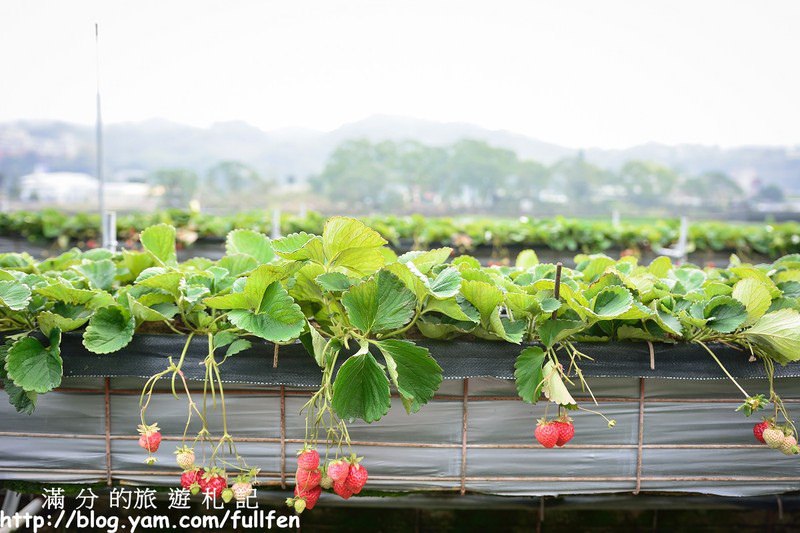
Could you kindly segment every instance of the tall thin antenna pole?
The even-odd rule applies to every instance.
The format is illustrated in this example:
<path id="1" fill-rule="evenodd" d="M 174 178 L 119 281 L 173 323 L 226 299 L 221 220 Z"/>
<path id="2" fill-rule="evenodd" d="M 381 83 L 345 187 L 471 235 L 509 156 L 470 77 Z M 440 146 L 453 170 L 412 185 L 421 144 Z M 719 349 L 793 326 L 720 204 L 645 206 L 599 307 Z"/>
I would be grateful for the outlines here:
<path id="1" fill-rule="evenodd" d="M 97 87 L 96 94 L 96 170 L 98 182 L 98 207 L 100 215 L 101 223 L 102 246 L 107 249 L 111 244 L 111 240 L 115 237 L 110 236 L 105 221 L 105 184 L 103 164 L 103 142 L 100 87 L 100 65 L 99 42 L 99 24 L 95 22 L 96 60 L 96 83 Z"/>

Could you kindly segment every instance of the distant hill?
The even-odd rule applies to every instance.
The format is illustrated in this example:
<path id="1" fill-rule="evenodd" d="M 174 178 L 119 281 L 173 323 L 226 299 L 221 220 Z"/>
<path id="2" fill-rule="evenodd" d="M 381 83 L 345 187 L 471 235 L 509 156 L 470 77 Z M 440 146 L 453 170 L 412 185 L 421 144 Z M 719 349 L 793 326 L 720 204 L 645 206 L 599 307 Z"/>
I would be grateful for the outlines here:
<path id="1" fill-rule="evenodd" d="M 250 164 L 263 174 L 274 177 L 292 175 L 302 178 L 320 171 L 330 153 L 343 141 L 355 138 L 366 138 L 373 141 L 411 139 L 430 144 L 449 144 L 464 138 L 483 140 L 493 145 L 513 150 L 522 158 L 548 163 L 577 154 L 575 150 L 552 144 L 507 131 L 489 129 L 467 123 L 445 123 L 392 116 L 376 115 L 327 132 L 299 129 L 265 131 L 243 122 L 216 123 L 209 128 L 198 128 L 162 120 L 111 124 L 105 128 L 106 157 L 109 170 L 138 169 L 147 171 L 164 167 L 187 167 L 202 172 L 220 160 L 231 159 Z M 763 182 L 780 184 L 788 192 L 800 194 L 800 147 L 741 147 L 726 149 L 711 146 L 646 144 L 622 150 L 587 149 L 583 152 L 588 160 L 605 168 L 617 168 L 627 160 L 638 159 L 657 161 L 689 173 L 722 170 L 744 183 L 756 178 Z M 35 164 L 43 164 L 54 170 L 93 172 L 94 133 L 92 127 L 53 121 L 20 121 L 0 124 L 0 173 L 13 177 L 30 172 Z"/>

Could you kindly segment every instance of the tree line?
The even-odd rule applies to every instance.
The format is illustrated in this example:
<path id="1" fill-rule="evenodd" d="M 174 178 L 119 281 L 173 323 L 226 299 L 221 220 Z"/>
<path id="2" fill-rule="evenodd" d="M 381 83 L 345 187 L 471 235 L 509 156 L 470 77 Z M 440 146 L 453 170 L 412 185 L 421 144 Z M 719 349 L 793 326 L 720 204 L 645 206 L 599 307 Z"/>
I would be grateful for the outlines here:
<path id="1" fill-rule="evenodd" d="M 616 170 L 602 168 L 586 160 L 582 152 L 549 165 L 520 157 L 513 151 L 492 146 L 480 140 L 462 140 L 448 146 L 433 146 L 414 141 L 388 141 L 350 140 L 339 145 L 330 156 L 323 171 L 310 179 L 311 188 L 335 203 L 385 209 L 437 205 L 447 208 L 477 208 L 488 211 L 514 209 L 521 205 L 564 204 L 570 207 L 601 204 L 618 206 L 661 207 L 679 204 L 710 206 L 723 209 L 729 208 L 749 195 L 733 178 L 721 172 L 708 172 L 697 175 L 688 175 L 660 163 L 639 160 L 629 161 Z M 781 200 L 782 191 L 768 187 L 757 192 L 767 200 Z"/>

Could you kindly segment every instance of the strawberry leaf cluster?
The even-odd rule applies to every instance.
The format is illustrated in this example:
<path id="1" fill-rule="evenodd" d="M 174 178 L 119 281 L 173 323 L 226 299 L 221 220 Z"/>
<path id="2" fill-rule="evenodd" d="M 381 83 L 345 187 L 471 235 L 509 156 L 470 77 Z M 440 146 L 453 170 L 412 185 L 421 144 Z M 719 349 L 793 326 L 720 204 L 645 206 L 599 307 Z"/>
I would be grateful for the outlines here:
<path id="1" fill-rule="evenodd" d="M 13 404 L 22 412 L 32 412 L 38 396 L 60 385 L 62 372 L 60 341 L 63 332 L 80 331 L 87 351 L 112 357 L 140 331 L 209 337 L 211 378 L 221 362 L 251 347 L 253 337 L 281 345 L 301 341 L 322 370 L 320 390 L 305 408 L 314 415 L 307 442 L 325 441 L 336 446 L 348 441 L 344 419 L 379 420 L 390 410 L 390 390 L 396 389 L 406 410 L 412 414 L 432 399 L 442 380 L 441 369 L 430 352 L 413 341 L 421 336 L 433 339 L 477 338 L 522 345 L 515 373 L 520 397 L 533 404 L 542 397 L 563 407 L 574 408 L 575 402 L 567 387 L 576 379 L 584 384 L 576 341 L 687 342 L 703 347 L 716 359 L 707 344 L 718 341 L 743 348 L 743 356 L 761 360 L 770 373 L 773 363 L 786 364 L 800 357 L 800 255 L 787 255 L 768 265 L 745 264 L 733 255 L 729 268 L 677 266 L 664 256 L 641 266 L 633 256 L 617 260 L 601 254 L 576 256 L 576 267 L 558 272 L 556 265 L 540 263 L 533 252 L 522 252 L 514 266 L 485 267 L 470 256 L 454 257 L 449 247 L 395 255 L 382 235 L 355 218 L 331 217 L 318 235 L 301 231 L 275 240 L 250 229 L 236 229 L 227 236 L 225 257 L 214 261 L 198 257 L 179 263 L 176 252 L 177 232 L 172 225 L 158 224 L 141 231 L 141 251 L 71 250 L 42 262 L 20 253 L 0 254 L 0 330 L 7 334 L 0 354 L 0 378 Z M 172 375 L 173 387 L 181 365 L 175 365 L 161 377 Z M 772 390 L 766 402 L 755 402 L 782 405 Z M 561 366 L 558 355 L 570 359 L 569 369 Z"/>

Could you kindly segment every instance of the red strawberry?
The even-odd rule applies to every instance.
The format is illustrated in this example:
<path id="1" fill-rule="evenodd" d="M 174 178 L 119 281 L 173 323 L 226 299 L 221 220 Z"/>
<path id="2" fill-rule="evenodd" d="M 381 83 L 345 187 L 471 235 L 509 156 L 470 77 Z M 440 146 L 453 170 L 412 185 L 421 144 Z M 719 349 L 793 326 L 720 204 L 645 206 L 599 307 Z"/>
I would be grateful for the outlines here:
<path id="1" fill-rule="evenodd" d="M 547 448 L 551 448 L 555 446 L 558 440 L 560 432 L 558 428 L 551 423 L 546 421 L 545 419 L 541 419 L 538 424 L 535 430 L 535 437 L 541 445 Z"/>
<path id="2" fill-rule="evenodd" d="M 558 430 L 558 437 L 556 445 L 560 447 L 567 443 L 574 437 L 575 431 L 574 425 L 572 423 L 571 419 L 567 418 L 552 423 Z"/>
<path id="3" fill-rule="evenodd" d="M 345 483 L 341 482 L 334 482 L 333 487 L 334 492 L 341 497 L 346 500 L 352 496 L 353 492 L 346 487 Z"/>
<path id="4" fill-rule="evenodd" d="M 212 468 L 201 476 L 199 483 L 201 490 L 204 494 L 211 494 L 215 497 L 220 497 L 224 489 L 227 488 L 227 478 L 224 471 L 219 468 Z"/>
<path id="5" fill-rule="evenodd" d="M 344 482 L 347 477 L 349 473 L 350 465 L 346 461 L 340 460 L 334 460 L 329 463 L 327 469 L 327 475 L 335 482 Z"/>
<path id="6" fill-rule="evenodd" d="M 360 493 L 368 478 L 368 473 L 365 467 L 358 463 L 354 463 L 350 467 L 348 476 L 344 482 L 345 487 L 354 494 Z"/>
<path id="7" fill-rule="evenodd" d="M 181 487 L 185 489 L 190 489 L 194 483 L 199 483 L 200 480 L 205 471 L 201 468 L 197 468 L 190 470 L 188 470 L 182 473 L 180 480 Z"/>
<path id="8" fill-rule="evenodd" d="M 150 453 L 153 453 L 157 451 L 160 445 L 162 438 L 159 427 L 155 424 L 150 425 L 139 425 L 137 429 L 140 434 L 139 445 Z"/>
<path id="9" fill-rule="evenodd" d="M 320 485 L 322 476 L 319 469 L 313 470 L 298 469 L 296 473 L 296 485 L 301 490 L 306 491 L 311 489 Z"/>
<path id="10" fill-rule="evenodd" d="M 769 427 L 769 421 L 765 420 L 761 422 L 754 425 L 753 430 L 754 435 L 757 441 L 762 443 L 766 443 L 763 437 L 763 431 Z"/>
<path id="11" fill-rule="evenodd" d="M 302 491 L 295 487 L 295 494 L 296 498 L 305 500 L 305 509 L 313 509 L 320 497 L 322 491 L 321 487 L 317 486 L 307 491 Z M 297 500 L 295 500 L 295 507 L 297 510 Z"/>
<path id="12" fill-rule="evenodd" d="M 307 470 L 314 470 L 319 467 L 320 459 L 319 454 L 315 449 L 305 448 L 298 452 L 298 460 L 297 458 L 298 467 Z"/>

